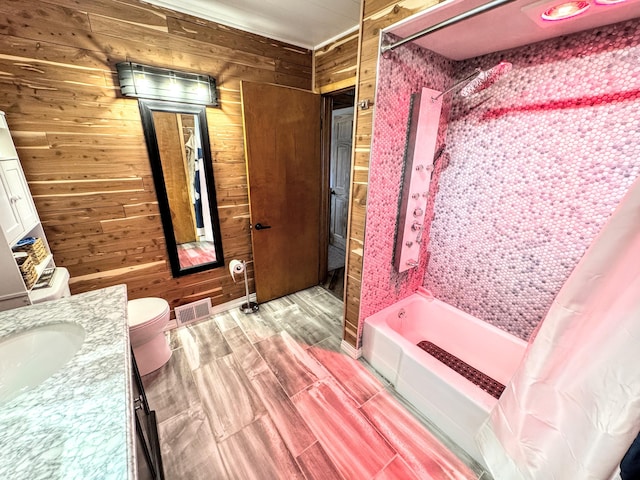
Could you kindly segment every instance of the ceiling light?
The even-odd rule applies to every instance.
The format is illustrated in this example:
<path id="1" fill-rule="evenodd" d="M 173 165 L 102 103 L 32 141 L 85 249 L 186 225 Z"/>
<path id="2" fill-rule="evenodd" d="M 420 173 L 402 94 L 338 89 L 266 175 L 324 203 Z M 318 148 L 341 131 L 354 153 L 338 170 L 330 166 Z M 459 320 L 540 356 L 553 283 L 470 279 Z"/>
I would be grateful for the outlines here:
<path id="1" fill-rule="evenodd" d="M 595 0 L 595 3 L 599 5 L 612 5 L 622 3 L 626 1 L 627 0 Z"/>
<path id="2" fill-rule="evenodd" d="M 554 21 L 570 18 L 585 12 L 589 8 L 590 4 L 585 1 L 571 1 L 556 5 L 545 10 L 541 16 L 543 20 Z"/>

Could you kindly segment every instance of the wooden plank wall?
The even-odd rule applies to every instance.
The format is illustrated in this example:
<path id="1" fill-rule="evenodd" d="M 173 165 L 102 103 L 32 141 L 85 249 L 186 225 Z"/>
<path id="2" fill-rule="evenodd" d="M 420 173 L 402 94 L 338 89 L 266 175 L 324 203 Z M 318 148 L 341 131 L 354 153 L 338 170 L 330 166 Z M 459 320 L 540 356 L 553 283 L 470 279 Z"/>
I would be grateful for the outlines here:
<path id="1" fill-rule="evenodd" d="M 351 345 L 359 349 L 358 332 L 363 253 L 370 154 L 372 136 L 374 104 L 373 108 L 362 110 L 356 108 L 354 153 L 347 247 L 347 256 L 345 286 L 345 314 L 343 338 Z M 364 0 L 362 21 L 361 21 L 357 88 L 356 93 L 356 103 L 367 99 L 373 103 L 375 96 L 379 38 L 381 30 L 409 16 L 439 3 L 437 0 L 403 0 L 399 1 L 381 0 Z"/>
<path id="2" fill-rule="evenodd" d="M 225 261 L 251 257 L 248 199 L 239 91 L 241 80 L 275 83 L 305 89 L 312 89 L 312 55 L 311 51 L 133 0 L 2 0 L 0 7 L 0 109 L 5 111 L 20 157 L 57 264 L 69 268 L 73 294 L 125 282 L 128 286 L 129 297 L 162 296 L 174 306 L 210 296 L 215 305 L 244 296 L 243 283 L 234 284 L 226 267 L 173 279 L 171 274 L 136 100 L 120 98 L 114 64 L 123 60 L 210 74 L 218 79 L 221 109 L 207 108 Z"/>
<path id="3" fill-rule="evenodd" d="M 359 31 L 355 31 L 344 36 L 332 42 L 314 50 L 314 87 L 316 92 L 325 94 L 356 86 L 357 70 L 357 60 L 359 40 Z"/>

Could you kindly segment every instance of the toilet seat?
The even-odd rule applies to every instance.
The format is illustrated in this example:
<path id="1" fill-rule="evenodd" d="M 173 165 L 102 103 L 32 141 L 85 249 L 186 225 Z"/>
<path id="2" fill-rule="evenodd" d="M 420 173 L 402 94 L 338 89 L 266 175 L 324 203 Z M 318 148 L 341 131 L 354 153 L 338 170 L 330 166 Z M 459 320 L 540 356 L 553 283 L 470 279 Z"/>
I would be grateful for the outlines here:
<path id="1" fill-rule="evenodd" d="M 152 297 L 141 298 L 128 301 L 128 323 L 130 330 L 146 326 L 156 322 L 164 320 L 169 312 L 169 305 L 167 301 L 161 298 Z"/>

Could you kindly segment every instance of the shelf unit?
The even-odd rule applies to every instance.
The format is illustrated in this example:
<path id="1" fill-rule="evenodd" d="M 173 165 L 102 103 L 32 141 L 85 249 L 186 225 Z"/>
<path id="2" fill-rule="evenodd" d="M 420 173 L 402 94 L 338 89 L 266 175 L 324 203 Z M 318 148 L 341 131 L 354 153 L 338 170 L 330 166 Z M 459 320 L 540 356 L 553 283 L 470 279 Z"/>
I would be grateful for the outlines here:
<path id="1" fill-rule="evenodd" d="M 28 237 L 41 238 L 48 255 L 35 266 L 38 279 L 46 268 L 54 268 L 55 264 L 41 223 L 39 218 L 6 121 L 4 112 L 0 112 L 0 230 L 0 270 L 2 274 L 0 285 L 0 311 L 40 302 L 53 298 L 55 292 L 62 290 L 68 295 L 68 272 L 64 269 L 56 269 L 51 286 L 39 289 L 27 288 L 19 268 L 14 258 L 12 248 L 22 239 Z"/>

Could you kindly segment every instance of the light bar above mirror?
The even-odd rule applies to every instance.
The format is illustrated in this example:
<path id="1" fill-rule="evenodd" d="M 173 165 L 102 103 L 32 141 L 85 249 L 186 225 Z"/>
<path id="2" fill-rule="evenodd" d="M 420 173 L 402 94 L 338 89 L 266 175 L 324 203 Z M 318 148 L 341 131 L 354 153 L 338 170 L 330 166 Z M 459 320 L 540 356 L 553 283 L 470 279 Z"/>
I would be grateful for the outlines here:
<path id="1" fill-rule="evenodd" d="M 204 105 L 219 106 L 216 88 L 216 80 L 208 75 L 191 73 L 156 67 L 149 66 L 131 62 L 121 62 L 116 65 L 122 96 Z"/>

